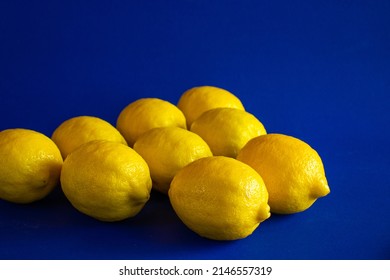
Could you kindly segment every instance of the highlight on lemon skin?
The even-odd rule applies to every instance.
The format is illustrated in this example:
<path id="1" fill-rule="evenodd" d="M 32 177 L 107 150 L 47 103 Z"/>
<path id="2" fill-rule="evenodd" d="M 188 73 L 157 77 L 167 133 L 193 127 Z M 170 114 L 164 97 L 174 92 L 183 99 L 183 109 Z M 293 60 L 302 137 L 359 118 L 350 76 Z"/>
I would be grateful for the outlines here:
<path id="1" fill-rule="evenodd" d="M 177 105 L 179 109 L 183 112 L 186 118 L 187 122 L 187 127 L 190 128 L 192 123 L 203 113 L 208 110 L 221 107 L 236 108 L 241 110 L 245 110 L 243 105 L 239 98 L 232 93 L 222 88 L 217 87 L 213 86 L 197 86 L 199 87 L 194 87 L 187 90 L 182 94 L 179 100 Z"/>
<path id="2" fill-rule="evenodd" d="M 111 222 L 123 220 L 137 215 L 141 210 L 149 199 L 152 183 L 148 166 L 141 156 L 128 146 L 123 144 L 110 141 L 98 140 L 94 140 L 82 145 L 75 150 L 65 159 L 60 177 L 62 189 L 66 197 L 75 208 L 81 212 L 98 220 Z"/>
<path id="3" fill-rule="evenodd" d="M 249 166 L 235 159 L 221 156 L 214 156 L 199 159 L 187 165 L 178 172 L 172 181 L 168 193 L 170 201 L 175 212 L 186 226 L 201 236 L 206 238 L 218 240 L 234 240 L 244 238 L 252 234 L 259 224 L 270 217 L 270 209 L 268 203 L 268 192 L 260 175 Z"/>
<path id="4" fill-rule="evenodd" d="M 54 131 L 51 138 L 59 148 L 64 159 L 66 158 L 68 154 L 83 144 L 95 140 L 105 140 L 119 143 L 126 144 L 126 140 L 124 138 L 116 128 L 106 121 L 100 118 L 92 116 L 77 116 L 66 120 L 59 125 Z"/>
<path id="5" fill-rule="evenodd" d="M 257 136 L 266 134 L 266 131 L 263 125 L 254 115 L 242 110 L 234 108 L 215 108 L 205 112 L 192 123 L 190 130 L 201 136 L 207 143 L 210 147 L 214 155 L 226 156 L 235 158 L 243 146 L 251 139 Z"/>
<path id="6" fill-rule="evenodd" d="M 173 104 L 167 101 L 157 98 L 141 98 L 127 105 L 120 113 L 117 119 L 116 127 L 119 130 L 126 140 L 129 146 L 132 147 L 140 135 L 153 128 L 162 127 L 179 127 L 187 129 L 185 115 Z"/>
<path id="7" fill-rule="evenodd" d="M 206 142 L 198 135 L 185 129 L 177 127 L 162 127 L 149 130 L 140 136 L 134 145 L 134 150 L 139 153 L 148 164 L 153 182 L 153 188 L 163 193 L 167 194 L 171 181 L 177 172 L 186 165 L 199 158 L 212 156 L 212 152 Z"/>
<path id="8" fill-rule="evenodd" d="M 0 134 L 0 198 L 15 203 L 30 203 L 42 199 L 48 195 L 59 183 L 60 174 L 63 161 L 60 151 L 53 141 L 45 135 L 39 132 L 28 129 L 14 128 L 1 131 Z"/>
<path id="9" fill-rule="evenodd" d="M 237 159 L 253 167 L 261 176 L 266 184 L 269 195 L 269 204 L 273 213 L 286 214 L 298 213 L 307 209 L 319 198 L 328 195 L 330 191 L 326 177 L 324 167 L 321 159 L 319 155 L 313 148 L 303 141 L 297 138 L 291 136 L 280 134 L 268 134 L 254 138 L 247 143 L 238 154 Z"/>

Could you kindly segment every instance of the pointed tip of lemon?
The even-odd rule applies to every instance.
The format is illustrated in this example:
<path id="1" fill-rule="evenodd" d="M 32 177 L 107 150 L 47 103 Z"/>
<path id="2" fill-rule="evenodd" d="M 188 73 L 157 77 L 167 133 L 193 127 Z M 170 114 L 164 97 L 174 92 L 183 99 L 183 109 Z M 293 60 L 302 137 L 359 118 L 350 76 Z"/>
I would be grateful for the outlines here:
<path id="1" fill-rule="evenodd" d="M 312 195 L 316 198 L 324 197 L 330 193 L 330 188 L 328 184 L 322 184 L 312 189 Z"/>
<path id="2" fill-rule="evenodd" d="M 271 215 L 270 208 L 270 207 L 267 203 L 266 207 L 263 208 L 262 211 L 259 212 L 259 218 L 260 222 L 262 222 L 268 219 L 268 217 L 269 219 Z"/>

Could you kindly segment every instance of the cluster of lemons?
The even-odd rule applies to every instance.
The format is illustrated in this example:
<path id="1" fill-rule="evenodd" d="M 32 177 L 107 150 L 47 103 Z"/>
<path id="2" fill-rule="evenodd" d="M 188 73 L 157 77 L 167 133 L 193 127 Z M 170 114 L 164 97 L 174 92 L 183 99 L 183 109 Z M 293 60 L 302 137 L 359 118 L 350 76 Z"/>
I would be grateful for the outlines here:
<path id="1" fill-rule="evenodd" d="M 149 199 L 152 188 L 167 195 L 176 214 L 188 227 L 203 237 L 220 240 L 231 240 L 243 238 L 251 234 L 261 222 L 269 218 L 271 213 L 289 214 L 307 210 L 318 198 L 328 194 L 329 190 L 322 162 L 317 152 L 304 142 L 294 137 L 281 134 L 267 134 L 263 124 L 253 115 L 246 111 L 240 100 L 228 90 L 210 86 L 202 86 L 189 89 L 182 94 L 177 105 L 158 98 L 142 98 L 127 105 L 120 113 L 115 127 L 101 118 L 89 116 L 79 116 L 66 120 L 56 128 L 50 138 L 37 131 L 17 128 L 0 131 L 0 198 L 17 203 L 28 203 L 41 199 L 51 192 L 59 182 L 65 195 L 72 205 L 82 213 L 103 221 L 117 221 L 132 217 L 139 213 Z"/>

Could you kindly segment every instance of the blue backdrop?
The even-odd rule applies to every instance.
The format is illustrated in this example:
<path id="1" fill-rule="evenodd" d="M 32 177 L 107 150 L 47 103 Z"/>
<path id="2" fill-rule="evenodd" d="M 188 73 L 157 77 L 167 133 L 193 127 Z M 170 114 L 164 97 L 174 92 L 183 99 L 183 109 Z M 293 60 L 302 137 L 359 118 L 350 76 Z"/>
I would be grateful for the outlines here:
<path id="1" fill-rule="evenodd" d="M 141 97 L 158 97 L 176 104 L 181 94 L 188 88 L 199 85 L 215 85 L 231 91 L 241 99 L 246 109 L 262 121 L 268 131 L 292 135 L 305 141 L 318 151 L 323 160 L 331 191 L 327 197 L 319 199 L 310 209 L 302 213 L 287 216 L 275 215 L 265 222 L 248 238 L 232 242 L 218 242 L 201 238 L 184 226 L 174 213 L 166 196 L 153 192 L 151 199 L 137 217 L 119 223 L 102 223 L 79 213 L 68 202 L 59 188 L 44 200 L 28 205 L 18 205 L 0 200 L 0 259 L 390 259 L 389 103 L 390 81 L 390 1 L 353 1 L 349 0 L 291 1 L 278 0 L 240 1 L 173 0 L 167 1 L 3 1 L 0 6 L 0 130 L 17 127 L 35 129 L 49 136 L 62 121 L 77 115 L 94 115 L 115 124 L 118 114 L 127 104 Z"/>

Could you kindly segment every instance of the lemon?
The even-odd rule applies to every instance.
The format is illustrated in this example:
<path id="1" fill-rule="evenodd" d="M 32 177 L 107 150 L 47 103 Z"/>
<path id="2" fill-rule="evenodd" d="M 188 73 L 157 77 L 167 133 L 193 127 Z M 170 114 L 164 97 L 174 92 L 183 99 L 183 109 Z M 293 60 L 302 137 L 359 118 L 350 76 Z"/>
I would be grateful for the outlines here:
<path id="1" fill-rule="evenodd" d="M 43 198 L 48 195 L 59 182 L 61 168 L 63 163 L 60 151 L 52 140 L 43 134 L 39 132 L 27 129 L 16 128 L 4 130 L 0 132 L 0 198 L 11 202 L 20 203 L 29 203 Z"/>
<path id="2" fill-rule="evenodd" d="M 208 144 L 212 151 L 213 155 L 218 155 L 236 158 L 237 154 L 248 141 L 254 137 L 266 134 L 266 131 L 263 125 L 254 115 L 242 110 L 234 108 L 215 108 L 205 112 L 192 123 L 190 130 L 201 136 Z"/>
<path id="3" fill-rule="evenodd" d="M 206 142 L 198 135 L 182 128 L 174 127 L 164 127 L 150 130 L 138 138 L 134 145 L 134 149 L 143 157 L 148 164 L 153 182 L 153 188 L 163 193 L 167 193 L 171 182 L 174 176 L 181 168 L 197 159 L 204 157 L 212 156 L 210 149 Z"/>
<path id="4" fill-rule="evenodd" d="M 245 110 L 239 98 L 230 92 L 224 89 L 212 86 L 200 86 L 189 89 L 182 94 L 180 98 L 177 106 L 184 114 L 186 118 L 187 122 L 187 127 L 190 128 L 192 123 L 203 113 L 208 110 L 220 107 L 224 107 L 235 108 Z"/>
<path id="5" fill-rule="evenodd" d="M 116 126 L 125 138 L 128 144 L 132 147 L 139 136 L 150 129 L 158 127 L 177 127 L 186 128 L 186 120 L 184 114 L 173 104 L 164 100 L 156 98 L 141 98 L 127 105 L 120 113 L 118 117 Z"/>
<path id="6" fill-rule="evenodd" d="M 93 140 L 106 140 L 126 144 L 126 142 L 124 138 L 116 128 L 103 119 L 91 116 L 78 116 L 69 119 L 60 124 L 53 133 L 51 138 L 58 146 L 64 159 L 66 158 L 68 154 L 81 145 Z"/>
<path id="7" fill-rule="evenodd" d="M 106 221 L 117 221 L 132 217 L 139 213 L 149 198 L 152 184 L 149 169 L 146 163 L 139 154 L 126 145 L 115 142 L 103 140 L 96 140 L 85 143 L 72 152 L 65 160 L 63 166 L 60 179 L 62 188 L 65 195 L 74 207 L 83 213 L 99 220 Z"/>
<path id="8" fill-rule="evenodd" d="M 294 137 L 281 134 L 268 134 L 254 138 L 248 142 L 238 154 L 237 159 L 253 167 L 262 177 L 267 187 L 269 194 L 269 203 L 272 213 L 289 214 L 303 211 L 307 209 L 320 197 L 326 196 L 330 191 L 325 174 L 324 167 L 321 159 L 317 152 L 305 142 Z"/>
<path id="9" fill-rule="evenodd" d="M 221 156 L 214 156 L 199 159 L 189 164 L 180 170 L 173 179 L 168 193 L 173 209 L 186 226 L 201 236 L 211 239 L 220 240 L 232 240 L 244 238 L 251 234 L 260 224 L 270 216 L 267 190 L 261 177 L 256 171 L 249 166 L 235 159 Z"/>

